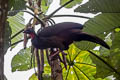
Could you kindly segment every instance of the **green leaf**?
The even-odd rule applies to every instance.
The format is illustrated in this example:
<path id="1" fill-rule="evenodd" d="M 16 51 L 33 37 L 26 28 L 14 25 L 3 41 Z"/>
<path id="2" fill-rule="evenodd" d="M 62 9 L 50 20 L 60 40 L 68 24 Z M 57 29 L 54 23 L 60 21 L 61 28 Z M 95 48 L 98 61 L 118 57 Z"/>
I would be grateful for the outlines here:
<path id="1" fill-rule="evenodd" d="M 109 32 L 114 31 L 115 28 L 119 27 L 120 23 L 119 22 L 120 18 L 120 14 L 116 14 L 112 13 L 110 14 L 101 14 L 95 17 L 94 18 L 87 21 L 84 26 L 85 26 L 83 30 L 84 31 L 91 34 L 99 36 L 100 35 L 105 33 L 103 32 Z"/>
<path id="2" fill-rule="evenodd" d="M 43 76 L 43 80 L 50 80 L 51 78 L 51 70 L 50 66 L 46 63 L 45 62 L 44 68 L 44 72 L 42 78 Z M 31 80 L 38 80 L 38 77 L 34 74 L 28 79 Z"/>
<path id="3" fill-rule="evenodd" d="M 31 61 L 30 63 L 31 59 L 31 54 L 32 56 L 30 48 L 26 48 L 28 49 L 23 49 L 18 52 L 18 54 L 13 57 L 11 65 L 12 67 L 12 72 L 19 71 L 27 70 L 30 69 Z"/>
<path id="4" fill-rule="evenodd" d="M 105 48 L 104 48 L 102 45 L 99 50 L 100 54 L 100 56 L 104 57 L 105 58 L 109 57 L 110 55 L 110 50 Z M 106 42 L 111 46 L 112 46 L 111 34 L 109 34 L 105 39 Z"/>
<path id="5" fill-rule="evenodd" d="M 99 6 L 97 8 L 97 9 L 101 11 L 102 12 L 103 12 L 103 14 L 98 15 L 92 19 L 88 20 L 85 24 L 84 30 L 82 30 L 90 34 L 99 36 L 99 37 L 103 39 L 107 36 L 105 35 L 112 34 L 112 38 L 109 39 L 109 41 L 107 41 L 111 46 L 111 50 L 109 51 L 103 48 L 100 48 L 100 57 L 101 55 L 103 59 L 119 72 L 120 72 L 120 70 L 118 66 L 120 66 L 120 65 L 118 65 L 120 61 L 119 56 L 120 58 L 119 52 L 120 54 L 119 50 L 120 50 L 119 44 L 120 46 L 119 42 L 120 36 L 118 36 L 119 34 L 119 28 L 120 23 L 119 22 L 120 18 L 120 14 L 118 13 L 117 12 L 119 8 L 118 6 L 118 9 L 113 7 L 113 8 L 104 7 L 104 8 L 107 8 L 108 10 L 103 10 L 105 9 L 101 8 L 101 10 L 98 8 Z M 108 67 L 103 63 L 101 61 L 94 58 L 92 59 L 93 61 L 96 65 L 97 72 L 95 76 L 96 76 L 97 79 L 99 77 L 104 78 L 108 76 L 113 75 L 118 79 L 119 79 L 119 78 L 118 74 L 114 74 L 114 72 Z M 111 11 L 111 13 L 104 13 L 106 11 L 109 12 Z M 115 31 L 116 32 L 118 32 L 118 33 L 114 33 L 116 34 L 112 33 Z M 108 9 L 113 9 L 114 9 L 113 11 L 111 10 Z M 111 41 L 112 39 L 112 45 L 111 43 L 110 39 Z M 103 6 L 101 6 L 102 8 Z M 109 7 L 111 7 L 110 5 Z M 117 0 L 116 1 L 117 3 Z M 114 4 L 114 1 L 113 2 Z M 115 13 L 112 13 L 113 12 Z"/>
<path id="6" fill-rule="evenodd" d="M 96 73 L 95 77 L 98 78 L 103 78 L 104 80 L 104 78 L 112 75 L 113 73 L 113 72 L 109 66 L 107 65 L 102 61 L 95 56 L 91 54 L 91 58 L 92 60 L 96 65 Z M 97 54 L 99 54 L 99 52 L 95 51 L 97 52 L 93 51 Z M 107 64 L 108 63 L 110 62 L 106 60 Z M 100 55 L 99 57 L 101 57 L 103 59 Z M 109 59 L 109 58 L 108 57 L 108 59 Z"/>
<path id="7" fill-rule="evenodd" d="M 51 76 L 48 74 L 43 74 L 43 80 L 51 80 Z M 38 79 L 37 75 L 33 74 L 29 79 L 30 80 L 38 80 Z"/>
<path id="8" fill-rule="evenodd" d="M 112 46 L 110 52 L 110 61 L 112 66 L 119 72 L 120 72 L 120 66 L 119 68 L 120 64 L 120 32 L 114 32 L 116 33 L 112 34 L 113 40 L 112 38 L 113 41 Z M 117 76 L 115 77 L 120 78 L 120 76 L 116 75 L 113 76 Z"/>
<path id="9" fill-rule="evenodd" d="M 22 10 L 26 8 L 25 4 L 26 4 L 25 0 L 9 0 L 9 10 Z"/>
<path id="10" fill-rule="evenodd" d="M 53 1 L 54 0 L 42 0 L 42 2 L 41 7 L 43 12 L 46 13 L 50 5 Z"/>
<path id="11" fill-rule="evenodd" d="M 7 20 L 9 23 L 10 27 L 12 31 L 12 33 L 11 37 L 21 30 L 25 27 L 24 22 L 23 13 L 21 12 L 19 13 L 14 16 L 9 17 Z M 22 39 L 23 35 L 23 33 L 22 33 L 18 35 L 10 41 L 12 41 L 12 43 L 13 43 L 21 39 Z"/>
<path id="12" fill-rule="evenodd" d="M 108 33 L 114 31 L 114 29 L 118 28 L 120 24 L 119 22 L 120 18 L 120 14 L 114 14 L 110 13 L 112 14 L 101 14 L 97 16 L 92 19 L 88 20 L 84 25 L 85 26 L 83 30 L 83 31 L 93 35 L 95 35 L 104 40 L 106 35 L 110 34 Z M 86 42 L 87 43 L 83 42 L 85 43 L 82 42 L 77 43 L 79 44 L 74 44 L 78 46 L 76 47 L 78 47 L 82 50 L 84 50 L 91 49 L 95 47 L 95 44 Z"/>
<path id="13" fill-rule="evenodd" d="M 31 80 L 38 80 L 38 78 L 36 74 L 34 74 L 28 79 Z"/>
<path id="14" fill-rule="evenodd" d="M 96 13 L 100 12 L 107 13 L 120 13 L 120 4 L 119 6 L 120 0 L 89 0 L 88 2 L 84 4 L 79 6 L 79 7 L 75 9 L 75 12 L 88 13 Z"/>
<path id="15" fill-rule="evenodd" d="M 73 45 L 71 45 L 68 51 L 67 59 L 68 65 L 68 70 L 67 71 L 63 70 L 64 80 L 66 79 L 67 80 L 94 80 L 94 75 L 96 71 L 96 69 L 95 64 L 93 64 L 91 59 L 90 58 L 89 53 L 86 51 L 81 51 Z"/>
<path id="16" fill-rule="evenodd" d="M 105 78 L 103 79 L 93 76 L 96 74 L 96 65 L 94 64 L 95 62 L 100 65 L 101 64 L 101 61 L 97 59 L 97 58 L 92 55 L 92 58 L 90 55 L 87 51 L 82 51 L 76 47 L 72 44 L 69 49 L 69 50 L 64 52 L 68 53 L 67 56 L 67 60 L 68 64 L 67 69 L 68 67 L 67 71 L 64 67 L 63 72 L 63 76 L 64 80 L 112 80 L 108 78 L 103 77 Z M 93 56 L 94 58 L 96 60 L 93 60 Z M 105 65 L 103 62 L 102 65 Z M 109 67 L 105 66 L 106 67 L 109 69 Z M 99 61 L 100 63 L 96 62 Z"/>
<path id="17" fill-rule="evenodd" d="M 116 32 L 120 32 L 120 28 L 116 28 L 115 30 Z"/>
<path id="18" fill-rule="evenodd" d="M 76 47 L 77 47 L 82 50 L 90 50 L 94 48 L 95 48 L 96 44 L 92 42 L 86 41 L 79 41 L 81 42 L 76 42 L 74 43 Z"/>
<path id="19" fill-rule="evenodd" d="M 73 1 L 64 7 L 69 8 L 71 8 L 76 5 L 81 3 L 83 1 L 81 0 L 73 0 Z M 61 2 L 60 3 L 61 5 L 71 0 L 60 0 Z"/>

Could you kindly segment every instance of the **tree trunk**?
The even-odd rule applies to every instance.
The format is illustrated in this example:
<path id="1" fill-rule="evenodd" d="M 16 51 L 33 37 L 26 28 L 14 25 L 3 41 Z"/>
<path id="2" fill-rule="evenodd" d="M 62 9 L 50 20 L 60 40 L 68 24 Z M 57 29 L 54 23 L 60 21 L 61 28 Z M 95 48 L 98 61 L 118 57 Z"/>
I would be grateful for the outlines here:
<path id="1" fill-rule="evenodd" d="M 54 59 L 56 60 L 51 61 L 51 69 L 52 73 L 51 76 L 51 80 L 63 80 L 62 72 L 62 68 L 60 64 L 60 61 L 58 59 Z"/>
<path id="2" fill-rule="evenodd" d="M 5 26 L 7 14 L 8 8 L 8 0 L 0 0 L 0 80 L 4 80 L 4 53 L 5 55 L 4 46 L 4 35 L 5 31 L 4 33 L 5 29 Z"/>

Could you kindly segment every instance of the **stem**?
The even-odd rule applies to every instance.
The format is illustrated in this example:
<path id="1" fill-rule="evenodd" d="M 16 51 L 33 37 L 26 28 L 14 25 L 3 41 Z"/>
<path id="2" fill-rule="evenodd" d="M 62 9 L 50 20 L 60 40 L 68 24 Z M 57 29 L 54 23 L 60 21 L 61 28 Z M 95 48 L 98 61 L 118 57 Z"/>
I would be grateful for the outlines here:
<path id="1" fill-rule="evenodd" d="M 6 22 L 8 10 L 8 4 L 9 0 L 0 0 L 0 80 L 4 80 L 5 79 L 4 72 L 4 56 L 6 51 L 5 47 L 6 49 L 5 42 L 5 38 L 6 40 L 5 36 L 6 32 L 5 31 L 8 26 L 6 26 Z M 9 42 L 8 40 L 7 42 Z"/>
<path id="2" fill-rule="evenodd" d="M 65 80 L 67 80 L 68 74 L 69 74 L 70 66 L 69 66 L 66 77 L 65 76 Z"/>
<path id="3" fill-rule="evenodd" d="M 53 60 L 51 62 L 51 80 L 63 80 L 62 69 L 61 64 L 60 66 L 60 61 L 57 59 Z"/>
<path id="4" fill-rule="evenodd" d="M 37 16 L 32 13 L 28 11 L 22 11 L 20 12 L 24 12 L 28 13 L 34 17 L 40 22 L 43 27 L 45 26 L 45 25 L 42 20 L 37 17 Z"/>
<path id="5" fill-rule="evenodd" d="M 52 19 L 48 19 L 54 24 L 56 24 L 54 20 Z"/>
<path id="6" fill-rule="evenodd" d="M 47 22 L 50 22 L 51 26 L 55 25 L 56 24 L 54 20 L 52 19 L 48 19 Z"/>
<path id="7" fill-rule="evenodd" d="M 73 69 L 76 75 L 77 79 L 78 80 L 79 80 L 79 77 L 74 67 L 73 68 Z"/>
<path id="8" fill-rule="evenodd" d="M 46 52 L 47 60 L 48 60 L 48 64 L 51 66 L 50 60 L 49 57 L 49 53 L 47 48 Z"/>
<path id="9" fill-rule="evenodd" d="M 39 6 L 41 10 L 41 1 L 43 0 L 38 0 L 38 4 L 37 2 L 38 6 L 38 8 Z"/>
<path id="10" fill-rule="evenodd" d="M 28 11 L 22 10 L 17 10 L 13 11 L 9 11 L 8 15 L 10 12 L 25 12 L 31 15 L 37 19 L 41 24 L 42 26 L 46 26 L 45 25 L 42 20 L 37 17 L 37 16 L 32 13 Z"/>
<path id="11" fill-rule="evenodd" d="M 57 12 L 62 8 L 73 1 L 75 0 L 71 0 L 67 2 L 61 6 L 49 15 L 44 18 L 45 19 L 49 19 Z"/>
<path id="12" fill-rule="evenodd" d="M 23 39 L 20 40 L 10 45 L 10 47 L 15 45 L 25 40 Z"/>
<path id="13" fill-rule="evenodd" d="M 39 56 L 38 49 L 35 49 L 35 53 L 37 61 L 38 74 L 38 80 L 42 80 L 40 69 L 40 60 Z"/>
<path id="14" fill-rule="evenodd" d="M 57 17 L 74 17 L 81 18 L 92 19 L 89 17 L 76 15 L 55 15 L 51 17 L 54 17 L 52 18 Z"/>
<path id="15" fill-rule="evenodd" d="M 120 73 L 115 69 L 108 63 L 100 57 L 91 51 L 89 50 L 87 51 L 96 57 L 100 60 L 105 64 L 112 70 L 117 74 L 120 75 Z"/>
<path id="16" fill-rule="evenodd" d="M 41 58 L 41 66 L 40 64 L 41 68 L 40 66 L 41 75 L 44 71 L 44 54 L 43 50 L 40 50 Z"/>
<path id="17" fill-rule="evenodd" d="M 10 45 L 10 47 L 15 45 L 25 40 L 23 39 L 20 40 Z M 26 39 L 30 39 L 30 37 L 29 37 Z"/>
<path id="18" fill-rule="evenodd" d="M 25 30 L 23 29 L 19 31 L 10 38 L 11 39 L 12 39 L 18 35 Z M 31 26 L 31 21 L 34 19 L 32 18 L 31 18 L 25 28 L 27 28 Z"/>
<path id="19" fill-rule="evenodd" d="M 66 55 L 65 56 L 64 52 L 60 52 L 62 53 L 63 63 L 66 70 L 67 70 L 67 66 Z"/>
<path id="20" fill-rule="evenodd" d="M 10 38 L 11 40 L 22 32 L 25 30 L 23 29 L 21 30 L 14 35 Z"/>

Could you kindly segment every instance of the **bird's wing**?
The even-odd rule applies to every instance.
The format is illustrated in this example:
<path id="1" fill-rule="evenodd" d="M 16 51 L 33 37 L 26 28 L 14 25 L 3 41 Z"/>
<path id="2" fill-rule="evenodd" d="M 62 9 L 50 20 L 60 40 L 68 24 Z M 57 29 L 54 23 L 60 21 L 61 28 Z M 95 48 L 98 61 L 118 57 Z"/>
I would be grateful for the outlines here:
<path id="1" fill-rule="evenodd" d="M 110 48 L 107 43 L 103 41 L 103 40 L 96 36 L 92 35 L 89 34 L 84 32 L 79 32 L 81 33 L 75 33 L 72 37 L 73 40 L 76 41 L 83 41 L 81 40 L 86 41 L 88 41 L 96 43 L 101 45 L 108 49 L 110 49 Z"/>
<path id="2" fill-rule="evenodd" d="M 38 36 L 48 37 L 57 35 L 63 32 L 63 33 L 66 32 L 68 31 L 66 30 L 77 29 L 83 29 L 83 25 L 77 23 L 69 22 L 63 22 L 65 23 L 60 23 L 56 24 L 53 26 L 51 26 L 47 27 L 40 31 L 40 29 L 37 34 L 38 34 Z"/>

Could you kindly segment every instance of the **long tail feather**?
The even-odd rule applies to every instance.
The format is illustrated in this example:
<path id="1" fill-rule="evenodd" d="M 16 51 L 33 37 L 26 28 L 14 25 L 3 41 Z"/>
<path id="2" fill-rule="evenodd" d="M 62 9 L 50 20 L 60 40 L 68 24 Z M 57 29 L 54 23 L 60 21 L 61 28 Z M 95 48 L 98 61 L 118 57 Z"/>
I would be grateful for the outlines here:
<path id="1" fill-rule="evenodd" d="M 110 49 L 110 48 L 106 42 L 105 42 L 101 39 L 93 35 L 88 34 L 83 32 L 79 33 L 77 33 L 75 37 L 74 35 L 74 41 L 80 41 L 84 40 L 96 43 L 101 45 L 108 49 Z"/>

